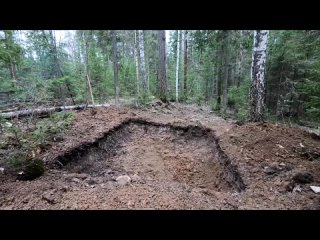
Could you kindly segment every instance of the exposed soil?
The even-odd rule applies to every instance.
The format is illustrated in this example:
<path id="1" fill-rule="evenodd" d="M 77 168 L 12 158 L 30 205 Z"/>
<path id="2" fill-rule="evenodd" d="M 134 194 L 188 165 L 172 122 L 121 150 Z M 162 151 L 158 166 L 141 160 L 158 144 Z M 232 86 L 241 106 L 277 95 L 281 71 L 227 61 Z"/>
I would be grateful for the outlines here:
<path id="1" fill-rule="evenodd" d="M 300 129 L 286 127 L 274 124 L 259 124 L 249 123 L 238 127 L 233 120 L 226 120 L 209 113 L 208 109 L 189 105 L 171 104 L 163 106 L 156 106 L 145 111 L 126 107 L 114 108 L 100 108 L 93 112 L 89 110 L 76 112 L 76 120 L 65 133 L 61 141 L 53 143 L 45 152 L 41 152 L 39 156 L 45 163 L 47 169 L 43 176 L 31 181 L 21 181 L 6 173 L 0 175 L 0 209 L 320 209 L 320 197 L 310 189 L 311 185 L 320 186 L 320 142 L 318 138 Z M 126 184 L 121 183 L 117 178 L 124 175 L 130 176 L 131 181 Z M 2 151 L 2 157 L 7 153 Z"/>

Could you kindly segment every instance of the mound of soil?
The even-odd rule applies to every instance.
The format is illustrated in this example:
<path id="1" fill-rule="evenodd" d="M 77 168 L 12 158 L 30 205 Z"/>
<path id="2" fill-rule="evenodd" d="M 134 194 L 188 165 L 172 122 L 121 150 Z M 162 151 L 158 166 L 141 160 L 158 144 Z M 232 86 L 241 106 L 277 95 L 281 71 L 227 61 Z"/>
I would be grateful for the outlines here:
<path id="1" fill-rule="evenodd" d="M 225 120 L 213 114 L 206 107 L 201 109 L 197 106 L 170 103 L 170 107 L 155 106 L 150 109 L 142 110 L 124 107 L 97 108 L 93 115 L 91 110 L 75 111 L 76 119 L 63 136 L 61 141 L 54 142 L 37 157 L 45 163 L 47 169 L 43 175 L 33 181 L 19 181 L 0 171 L 0 209 L 320 209 L 320 195 L 311 190 L 310 186 L 320 186 L 320 163 L 319 159 L 320 145 L 319 139 L 300 129 L 286 127 L 279 124 L 269 124 L 245 123 L 240 126 L 229 120 Z M 2 149 L 0 153 L 4 160 L 12 149 L 5 150 Z"/>

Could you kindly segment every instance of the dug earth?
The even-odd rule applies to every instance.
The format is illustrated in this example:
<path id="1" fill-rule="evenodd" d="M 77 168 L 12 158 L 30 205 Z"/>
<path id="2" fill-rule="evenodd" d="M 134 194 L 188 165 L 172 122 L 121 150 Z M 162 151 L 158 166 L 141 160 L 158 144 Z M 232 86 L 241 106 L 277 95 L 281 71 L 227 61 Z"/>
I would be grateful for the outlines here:
<path id="1" fill-rule="evenodd" d="M 300 129 L 286 127 L 279 124 L 263 123 L 247 123 L 240 126 L 233 120 L 226 120 L 213 114 L 207 108 L 181 104 L 170 104 L 163 107 L 155 107 L 145 110 L 123 107 L 97 108 L 94 115 L 90 110 L 75 111 L 75 119 L 59 141 L 53 143 L 37 157 L 43 161 L 45 170 L 41 176 L 34 179 L 19 179 L 14 175 L 7 173 L 2 164 L 9 150 L 0 149 L 0 165 L 3 169 L 0 173 L 0 209 L 320 209 L 320 195 L 317 188 L 320 184 L 320 142 L 318 138 Z"/>

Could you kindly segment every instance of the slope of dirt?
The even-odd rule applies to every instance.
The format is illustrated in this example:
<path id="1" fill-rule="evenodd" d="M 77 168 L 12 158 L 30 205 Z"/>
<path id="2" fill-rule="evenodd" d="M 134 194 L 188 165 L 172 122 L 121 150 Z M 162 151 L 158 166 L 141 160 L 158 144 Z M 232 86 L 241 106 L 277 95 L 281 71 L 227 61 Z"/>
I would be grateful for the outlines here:
<path id="1" fill-rule="evenodd" d="M 76 119 L 66 132 L 61 142 L 57 142 L 39 156 L 46 163 L 47 169 L 44 175 L 34 181 L 18 181 L 8 175 L 0 173 L 0 209 L 315 209 L 319 209 L 319 195 L 312 192 L 309 185 L 320 186 L 319 140 L 301 130 L 273 124 L 255 124 L 251 123 L 240 126 L 209 113 L 209 109 L 190 105 L 173 104 L 162 106 L 156 106 L 146 111 L 125 107 L 98 108 L 94 113 L 90 110 L 76 112 Z M 135 124 L 130 124 L 117 133 L 114 128 L 131 119 L 140 119 L 157 124 L 185 127 L 195 125 L 215 134 L 213 139 L 207 136 L 197 137 L 192 134 L 188 136 L 181 136 L 178 131 L 173 131 L 165 127 L 148 126 L 144 128 Z M 234 167 L 245 187 L 242 191 L 237 191 L 234 185 L 227 184 L 230 173 L 222 164 L 227 158 L 230 166 Z M 313 179 L 305 183 L 297 182 L 295 177 L 297 173 L 311 174 Z M 125 185 L 118 184 L 116 178 L 121 175 L 129 175 L 132 181 Z M 101 144 L 101 140 L 108 136 L 112 131 L 116 140 Z M 63 162 L 64 156 L 72 156 L 72 161 Z M 58 160 L 64 163 L 61 169 L 57 164 Z M 73 155 L 78 152 L 78 156 Z"/>
<path id="2" fill-rule="evenodd" d="M 241 208 L 261 208 L 261 205 L 252 205 L 253 202 L 259 203 L 265 201 L 263 208 L 300 209 L 316 209 L 320 208 L 319 199 L 319 195 L 315 194 L 310 188 L 311 185 L 320 186 L 320 141 L 316 136 L 296 128 L 290 128 L 277 124 L 267 124 L 249 123 L 242 126 L 235 125 L 228 133 L 221 137 L 220 143 L 229 155 L 237 164 L 244 180 L 248 185 L 246 192 L 243 196 L 245 203 Z M 295 180 L 295 176 L 301 174 L 306 175 L 311 174 L 313 179 L 307 182 Z"/>

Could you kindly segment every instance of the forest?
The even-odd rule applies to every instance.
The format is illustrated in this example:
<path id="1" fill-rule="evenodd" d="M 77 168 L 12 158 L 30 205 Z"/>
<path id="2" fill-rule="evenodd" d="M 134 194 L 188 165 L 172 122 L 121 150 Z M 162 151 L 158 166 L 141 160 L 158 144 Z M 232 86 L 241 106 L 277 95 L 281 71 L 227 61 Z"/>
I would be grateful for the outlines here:
<path id="1" fill-rule="evenodd" d="M 0 209 L 320 209 L 320 31 L 316 30 L 0 30 L 0 193 Z"/>

